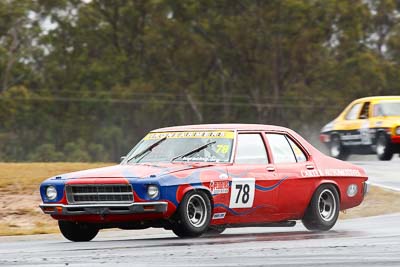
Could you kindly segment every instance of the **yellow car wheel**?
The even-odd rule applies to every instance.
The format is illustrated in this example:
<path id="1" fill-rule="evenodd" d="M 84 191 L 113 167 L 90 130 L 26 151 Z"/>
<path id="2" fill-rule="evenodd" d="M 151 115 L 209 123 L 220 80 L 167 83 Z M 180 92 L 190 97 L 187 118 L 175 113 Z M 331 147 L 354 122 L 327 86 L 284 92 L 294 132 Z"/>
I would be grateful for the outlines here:
<path id="1" fill-rule="evenodd" d="M 330 144 L 330 156 L 331 156 L 338 159 L 345 160 L 349 157 L 349 153 L 347 148 L 346 150 L 346 147 L 344 147 L 338 135 L 333 135 L 335 136 L 332 136 Z"/>
<path id="2" fill-rule="evenodd" d="M 387 161 L 391 160 L 393 156 L 393 152 L 390 141 L 386 134 L 384 133 L 380 133 L 377 138 L 376 152 L 379 160 L 386 161 Z"/>

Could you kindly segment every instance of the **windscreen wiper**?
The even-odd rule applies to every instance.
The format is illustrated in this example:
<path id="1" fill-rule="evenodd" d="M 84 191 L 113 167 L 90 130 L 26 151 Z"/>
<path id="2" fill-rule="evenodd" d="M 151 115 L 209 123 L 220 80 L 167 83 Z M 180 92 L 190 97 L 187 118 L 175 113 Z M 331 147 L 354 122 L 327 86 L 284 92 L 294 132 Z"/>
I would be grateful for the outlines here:
<path id="1" fill-rule="evenodd" d="M 167 139 L 167 137 L 165 137 L 161 139 L 152 144 L 137 154 L 133 156 L 129 159 L 126 161 L 129 162 L 133 159 L 136 159 L 143 155 L 149 151 L 150 151 L 155 147 L 159 145 L 161 143 Z"/>
<path id="2" fill-rule="evenodd" d="M 212 142 L 207 143 L 192 150 L 183 154 L 177 156 L 171 159 L 171 163 L 172 162 L 177 159 L 180 158 L 186 157 L 202 150 L 206 148 L 211 145 L 216 143 L 216 141 L 212 141 Z"/>

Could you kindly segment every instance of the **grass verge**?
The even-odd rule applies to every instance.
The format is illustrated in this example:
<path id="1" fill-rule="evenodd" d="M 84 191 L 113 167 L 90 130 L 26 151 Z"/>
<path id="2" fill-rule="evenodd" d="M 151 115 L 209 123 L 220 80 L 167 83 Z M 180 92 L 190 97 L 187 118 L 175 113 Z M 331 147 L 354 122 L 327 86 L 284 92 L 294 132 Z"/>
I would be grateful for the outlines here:
<path id="1" fill-rule="evenodd" d="M 348 210 L 344 213 L 341 213 L 339 219 L 349 219 L 353 218 L 373 216 L 400 212 L 400 192 L 382 188 L 375 186 L 371 186 L 370 190 L 362 203 L 358 206 L 354 208 Z"/>
<path id="2" fill-rule="evenodd" d="M 58 232 L 57 222 L 49 216 L 42 213 L 38 206 L 41 202 L 39 191 L 39 186 L 42 181 L 48 178 L 56 175 L 75 171 L 112 165 L 112 163 L 0 163 L 0 236 L 51 233 Z"/>

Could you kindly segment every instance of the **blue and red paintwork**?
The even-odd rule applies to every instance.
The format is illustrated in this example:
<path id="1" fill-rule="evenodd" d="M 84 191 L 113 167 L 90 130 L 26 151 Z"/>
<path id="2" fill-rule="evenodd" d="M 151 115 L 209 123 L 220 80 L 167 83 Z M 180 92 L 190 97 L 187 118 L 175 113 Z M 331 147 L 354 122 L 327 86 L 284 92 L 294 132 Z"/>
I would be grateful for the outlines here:
<path id="1" fill-rule="evenodd" d="M 211 220 L 211 225 L 276 222 L 301 219 L 312 197 L 314 191 L 322 184 L 326 183 L 333 184 L 339 192 L 341 210 L 349 209 L 360 204 L 365 194 L 363 184 L 367 179 L 364 170 L 354 165 L 325 156 L 292 130 L 282 127 L 261 125 L 226 124 L 228 125 L 201 125 L 172 127 L 155 130 L 154 132 L 206 130 L 234 130 L 235 134 L 243 132 L 262 133 L 269 132 L 286 134 L 301 147 L 308 157 L 306 162 L 283 164 L 274 164 L 273 157 L 267 141 L 264 135 L 264 141 L 271 164 L 247 165 L 231 163 L 186 163 L 180 162 L 151 164 L 141 163 L 133 165 L 120 165 L 70 173 L 50 178 L 41 184 L 40 190 L 43 203 L 53 203 L 68 204 L 65 195 L 64 189 L 66 184 L 131 184 L 133 189 L 135 202 L 144 202 L 149 201 L 146 191 L 147 185 L 152 184 L 159 185 L 160 191 L 159 197 L 150 201 L 164 201 L 169 204 L 166 213 L 148 213 L 117 215 L 111 214 L 106 216 L 96 215 L 72 215 L 52 214 L 53 219 L 98 223 L 140 221 L 159 219 L 168 219 L 174 214 L 185 193 L 194 189 L 207 191 L 211 197 L 213 210 L 211 214 L 226 213 Z M 255 178 L 255 192 L 253 205 L 249 208 L 229 208 L 232 178 L 242 178 L 249 177 Z M 229 192 L 212 195 L 210 188 L 210 181 L 229 181 Z M 355 175 L 344 176 L 324 175 L 325 170 L 352 170 Z M 58 194 L 57 199 L 51 200 L 46 198 L 45 189 L 49 184 L 56 187 Z M 349 197 L 345 191 L 351 183 L 357 185 L 359 189 L 355 196 Z M 313 170 L 308 170 L 309 165 L 313 165 Z"/>

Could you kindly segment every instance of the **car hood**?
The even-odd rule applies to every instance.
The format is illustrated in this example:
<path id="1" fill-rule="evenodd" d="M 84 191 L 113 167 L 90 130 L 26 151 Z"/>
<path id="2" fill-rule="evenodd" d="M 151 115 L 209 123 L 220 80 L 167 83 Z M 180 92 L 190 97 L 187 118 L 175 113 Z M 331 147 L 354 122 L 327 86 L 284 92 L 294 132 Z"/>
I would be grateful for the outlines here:
<path id="1" fill-rule="evenodd" d="M 322 133 L 331 131 L 332 130 L 333 130 L 336 120 L 337 119 L 333 120 L 328 123 L 322 128 L 320 132 Z"/>
<path id="2" fill-rule="evenodd" d="M 190 169 L 194 169 L 208 167 L 214 165 L 207 163 L 182 164 L 176 163 L 172 164 L 166 163 L 161 163 L 157 164 L 146 164 L 124 165 L 118 165 L 87 170 L 74 172 L 61 175 L 61 179 L 69 179 L 92 178 L 147 178 L 151 176 L 159 177 L 160 176 L 172 173 Z"/>

